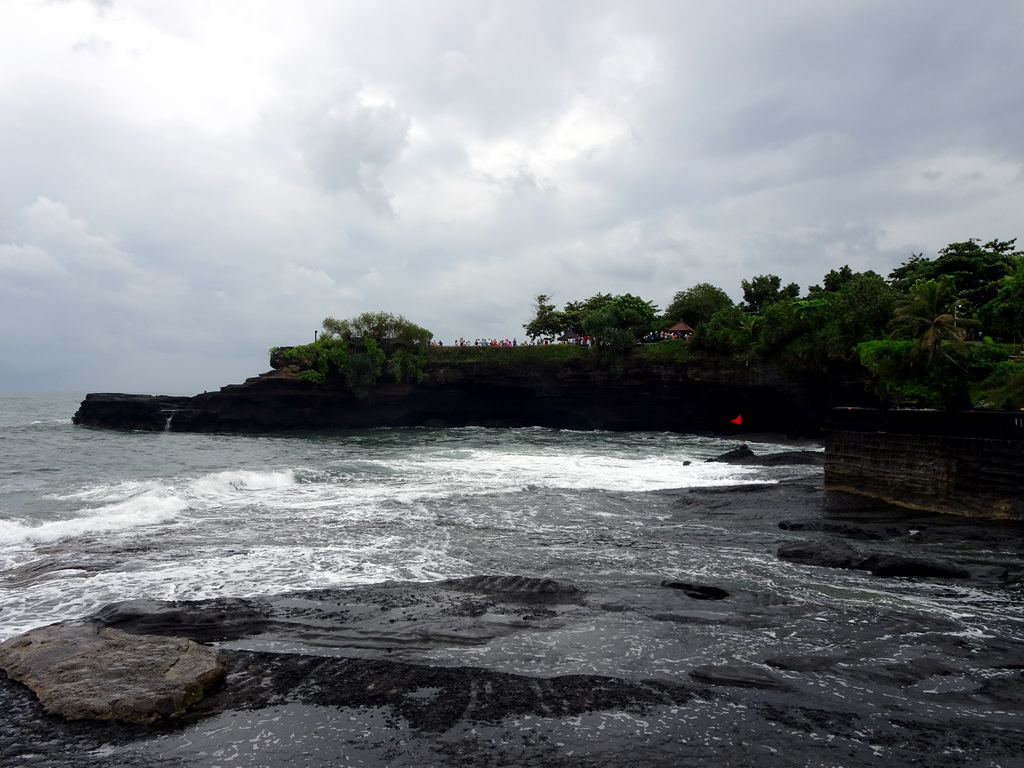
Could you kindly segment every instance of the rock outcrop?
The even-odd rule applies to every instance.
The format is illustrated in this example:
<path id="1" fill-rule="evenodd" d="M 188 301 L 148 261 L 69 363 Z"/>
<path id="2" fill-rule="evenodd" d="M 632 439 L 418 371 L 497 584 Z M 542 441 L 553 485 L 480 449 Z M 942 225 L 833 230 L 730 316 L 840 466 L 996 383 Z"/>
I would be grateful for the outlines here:
<path id="1" fill-rule="evenodd" d="M 969 570 L 957 564 L 934 559 L 903 554 L 863 553 L 844 541 L 821 540 L 817 541 L 799 541 L 783 544 L 778 551 L 778 558 L 805 565 L 867 571 L 878 577 L 900 577 L 966 579 L 972 575 Z"/>
<path id="2" fill-rule="evenodd" d="M 226 667 L 217 651 L 184 638 L 128 634 L 120 630 L 91 623 L 66 623 L 35 629 L 0 644 L 0 666 L 11 679 L 21 682 L 33 691 L 47 712 L 70 720 L 104 720 L 131 723 L 147 723 L 180 716 L 226 676 Z"/>
<path id="3" fill-rule="evenodd" d="M 775 369 L 658 363 L 639 358 L 613 370 L 595 360 L 511 361 L 503 362 L 428 363 L 421 383 L 404 383 L 382 380 L 362 399 L 340 381 L 331 380 L 319 385 L 303 380 L 288 366 L 193 398 L 99 393 L 89 394 L 73 418 L 78 425 L 123 429 L 213 432 L 262 432 L 416 426 L 546 427 L 572 429 L 642 430 L 729 433 L 733 428 L 730 422 L 742 410 L 745 425 L 764 431 L 801 435 L 816 435 L 836 393 L 788 379 Z"/>

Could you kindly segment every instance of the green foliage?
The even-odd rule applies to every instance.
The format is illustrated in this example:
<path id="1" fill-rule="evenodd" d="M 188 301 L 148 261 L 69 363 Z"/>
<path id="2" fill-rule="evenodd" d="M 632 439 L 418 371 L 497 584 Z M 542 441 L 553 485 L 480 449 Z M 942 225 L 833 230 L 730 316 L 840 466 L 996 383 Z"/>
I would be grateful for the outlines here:
<path id="1" fill-rule="evenodd" d="M 839 291 L 849 282 L 854 279 L 855 274 L 848 265 L 844 265 L 840 270 L 831 270 L 823 277 L 823 287 L 815 285 L 810 287 L 808 295 L 811 299 L 822 293 L 831 293 Z"/>
<path id="2" fill-rule="evenodd" d="M 772 304 L 787 298 L 794 299 L 799 297 L 800 289 L 796 283 L 791 283 L 784 287 L 781 286 L 781 279 L 775 275 L 763 275 L 754 277 L 751 281 L 741 280 L 746 311 L 759 315 L 766 308 Z"/>
<path id="3" fill-rule="evenodd" d="M 620 359 L 637 343 L 640 338 L 651 331 L 657 314 L 657 308 L 652 303 L 630 294 L 625 294 L 611 299 L 600 308 L 587 314 L 583 319 L 583 329 L 586 335 L 590 336 L 603 353 L 615 359 Z"/>
<path id="4" fill-rule="evenodd" d="M 938 279 L 920 282 L 903 298 L 897 301 L 893 318 L 894 336 L 898 338 L 912 338 L 917 341 L 913 352 L 915 359 L 925 353 L 929 365 L 933 362 L 936 352 L 943 351 L 948 357 L 948 348 L 943 344 L 962 345 L 966 327 L 977 324 L 969 318 L 957 316 L 960 302 L 954 295 L 954 282 L 949 276 Z"/>
<path id="5" fill-rule="evenodd" d="M 567 302 L 562 312 L 557 311 L 547 295 L 541 294 L 535 298 L 534 315 L 530 322 L 523 326 L 530 337 L 547 336 L 553 337 L 569 332 L 579 336 L 588 335 L 594 337 L 599 345 L 606 347 L 621 347 L 632 343 L 653 328 L 658 310 L 653 303 L 629 294 L 615 296 L 599 293 L 584 301 Z"/>
<path id="6" fill-rule="evenodd" d="M 993 300 L 998 292 L 1001 280 L 1014 270 L 1021 254 L 1013 251 L 1017 239 L 1006 241 L 993 240 L 981 246 L 979 239 L 973 238 L 964 242 L 952 243 L 940 250 L 937 258 L 933 260 L 925 259 L 922 254 L 915 254 L 906 262 L 892 271 L 889 277 L 896 288 L 903 292 L 910 292 L 918 282 L 925 281 L 949 279 L 953 293 L 973 311 Z"/>
<path id="7" fill-rule="evenodd" d="M 384 312 L 362 313 L 354 318 L 340 321 L 330 317 L 325 318 L 323 322 L 324 335 L 330 338 L 339 338 L 347 343 L 359 342 L 365 338 L 372 338 L 387 354 L 396 349 L 413 349 L 421 345 L 429 345 L 433 336 L 431 332 L 412 323 L 402 316 Z"/>
<path id="8" fill-rule="evenodd" d="M 761 317 L 744 313 L 740 307 L 731 305 L 715 312 L 708 320 L 697 327 L 689 342 L 698 350 L 713 355 L 736 356 L 743 355 L 750 351 L 759 335 L 761 324 Z"/>
<path id="9" fill-rule="evenodd" d="M 318 385 L 324 384 L 337 375 L 360 397 L 366 397 L 386 369 L 396 382 L 410 379 L 421 380 L 432 333 L 398 316 L 385 313 L 364 313 L 356 318 L 340 321 L 329 317 L 324 320 L 324 332 L 315 343 L 292 347 L 283 352 L 285 358 L 299 369 L 298 377 Z"/>
<path id="10" fill-rule="evenodd" d="M 318 384 L 324 383 L 331 372 L 340 373 L 345 370 L 348 358 L 348 351 L 346 345 L 338 340 L 329 338 L 321 338 L 315 343 L 292 347 L 284 352 L 284 357 L 300 368 L 299 376 L 305 380 Z"/>
<path id="11" fill-rule="evenodd" d="M 666 340 L 658 342 L 643 344 L 635 347 L 634 354 L 640 359 L 669 364 L 676 364 L 694 361 L 700 358 L 700 353 L 692 344 L 674 340 Z"/>
<path id="12" fill-rule="evenodd" d="M 828 290 L 822 298 L 827 302 L 828 308 L 820 334 L 826 347 L 828 357 L 833 360 L 852 360 L 854 347 L 861 341 L 881 338 L 885 333 L 893 314 L 897 293 L 881 276 L 871 271 L 856 273 L 846 279 L 834 290 Z"/>
<path id="13" fill-rule="evenodd" d="M 708 283 L 699 283 L 686 290 L 677 292 L 664 314 L 665 319 L 673 323 L 681 321 L 696 329 L 700 323 L 707 321 L 719 310 L 732 306 L 733 302 L 725 292 L 717 287 Z"/>
<path id="14" fill-rule="evenodd" d="M 1024 410 L 1024 362 L 1010 361 L 1003 361 L 994 366 L 989 375 L 983 380 L 972 388 L 973 399 L 984 407 L 1017 410 Z"/>
<path id="15" fill-rule="evenodd" d="M 935 356 L 929 364 L 922 363 L 914 340 L 887 339 L 861 343 L 857 348 L 861 363 L 874 375 L 882 394 L 892 396 L 898 403 L 947 408 L 968 408 L 971 404 L 971 383 L 990 376 L 1006 358 L 1005 353 L 993 345 L 955 346 L 948 342 L 946 354 Z"/>
<path id="16" fill-rule="evenodd" d="M 569 331 L 581 336 L 585 334 L 584 320 L 589 315 L 604 308 L 614 300 L 612 294 L 603 294 L 599 293 L 586 300 L 566 303 L 562 313 L 563 324 L 562 330 Z"/>
<path id="17" fill-rule="evenodd" d="M 979 319 L 986 330 L 1001 339 L 1024 342 L 1024 257 L 1017 256 L 1014 272 L 999 280 L 997 295 L 981 307 L 978 313 Z"/>
<path id="18" fill-rule="evenodd" d="M 557 312 L 555 304 L 549 304 L 550 296 L 541 293 L 535 299 L 534 317 L 528 323 L 523 325 L 527 335 L 532 339 L 544 336 L 549 337 L 554 337 L 560 334 L 565 328 L 565 319 L 563 313 Z"/>

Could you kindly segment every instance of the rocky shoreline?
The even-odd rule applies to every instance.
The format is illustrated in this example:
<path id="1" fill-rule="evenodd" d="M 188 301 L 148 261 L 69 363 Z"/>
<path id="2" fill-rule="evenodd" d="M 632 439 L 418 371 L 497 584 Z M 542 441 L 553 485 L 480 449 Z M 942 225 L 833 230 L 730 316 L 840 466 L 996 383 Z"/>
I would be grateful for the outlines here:
<path id="1" fill-rule="evenodd" d="M 62 720 L 49 715 L 25 686 L 0 676 L 0 704 L 8 714 L 0 764 L 40 766 L 214 766 L 223 765 L 514 766 L 844 765 L 1014 766 L 1024 764 L 1024 640 L 1012 620 L 980 636 L 965 633 L 957 621 L 882 602 L 868 612 L 820 604 L 797 593 L 652 576 L 640 583 L 563 583 L 556 579 L 486 575 L 433 583 L 394 583 L 255 598 L 231 598 L 185 603 L 133 601 L 111 605 L 78 624 L 149 637 L 186 638 L 218 650 L 227 670 L 223 682 L 180 717 L 148 724 Z M 915 516 L 894 509 L 829 511 L 819 483 L 794 481 L 776 485 L 667 491 L 680 514 L 778 530 L 777 544 L 763 556 L 774 559 L 803 543 L 871 555 L 918 557 L 922 541 L 957 573 L 893 575 L 907 583 L 966 584 L 1019 596 L 1024 535 L 1019 525 Z M 887 576 L 863 569 L 845 572 L 864 591 Z M 832 570 L 843 563 L 806 564 L 793 560 L 792 568 Z"/>

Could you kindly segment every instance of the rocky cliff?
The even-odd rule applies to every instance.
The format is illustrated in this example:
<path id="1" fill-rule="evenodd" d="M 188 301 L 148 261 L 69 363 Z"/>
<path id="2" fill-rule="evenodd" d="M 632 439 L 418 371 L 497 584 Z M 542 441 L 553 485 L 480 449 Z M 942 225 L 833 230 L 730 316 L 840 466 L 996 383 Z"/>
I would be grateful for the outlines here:
<path id="1" fill-rule="evenodd" d="M 242 383 L 192 397 L 153 396 L 100 393 L 88 395 L 73 419 L 79 425 L 120 429 L 254 432 L 412 426 L 458 427 L 463 426 L 511 427 L 534 426 L 571 429 L 644 430 L 695 432 L 729 430 L 731 421 L 742 412 L 745 429 L 803 435 L 816 434 L 830 406 L 850 400 L 835 394 L 828 386 L 789 379 L 775 369 L 663 363 L 635 360 L 613 370 L 590 359 L 549 362 L 465 362 L 428 364 L 421 383 L 395 383 L 382 380 L 364 399 L 357 396 L 339 380 L 317 385 L 301 379 L 278 359 L 278 368 Z"/>

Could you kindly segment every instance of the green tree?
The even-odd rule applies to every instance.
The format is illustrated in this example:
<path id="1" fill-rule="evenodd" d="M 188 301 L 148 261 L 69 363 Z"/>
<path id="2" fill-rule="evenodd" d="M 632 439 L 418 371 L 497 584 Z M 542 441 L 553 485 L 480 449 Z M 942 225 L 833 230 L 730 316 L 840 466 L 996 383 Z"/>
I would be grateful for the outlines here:
<path id="1" fill-rule="evenodd" d="M 433 337 L 431 332 L 407 320 L 404 316 L 383 312 L 368 312 L 347 320 L 338 320 L 332 317 L 325 318 L 323 322 L 324 336 L 339 338 L 348 343 L 361 341 L 365 338 L 373 338 L 388 354 L 396 349 L 413 350 L 428 345 Z"/>
<path id="2" fill-rule="evenodd" d="M 541 336 L 556 336 L 561 333 L 565 326 L 565 318 L 563 314 L 556 311 L 556 305 L 548 303 L 551 297 L 543 293 L 535 297 L 534 316 L 528 323 L 522 326 L 531 340 Z"/>
<path id="3" fill-rule="evenodd" d="M 585 318 L 592 313 L 604 308 L 615 299 L 611 294 L 599 293 L 584 301 L 569 302 L 564 305 L 562 314 L 564 323 L 564 330 L 571 331 L 579 335 L 585 334 L 584 323 Z"/>
<path id="4" fill-rule="evenodd" d="M 729 296 L 721 289 L 709 283 L 699 283 L 685 290 L 676 293 L 664 314 L 665 319 L 673 323 L 681 321 L 696 329 L 699 324 L 711 318 L 716 312 L 733 304 Z"/>
<path id="5" fill-rule="evenodd" d="M 1014 273 L 1002 279 L 995 297 L 980 308 L 978 315 L 982 325 L 986 332 L 1002 340 L 1024 343 L 1024 257 L 1017 257 Z"/>
<path id="6" fill-rule="evenodd" d="M 827 309 L 820 319 L 815 320 L 819 340 L 830 360 L 848 361 L 854 359 L 854 347 L 862 341 L 882 338 L 888 330 L 898 294 L 880 275 L 871 271 L 854 273 L 841 281 L 835 290 L 826 289 L 821 297 L 827 302 Z"/>
<path id="7" fill-rule="evenodd" d="M 892 271 L 889 276 L 891 282 L 901 291 L 908 292 L 919 282 L 946 278 L 951 281 L 953 291 L 975 311 L 996 297 L 1002 279 L 1014 271 L 1020 252 L 1014 250 L 1016 238 L 1004 242 L 996 239 L 983 244 L 976 237 L 963 242 L 952 243 L 939 250 L 937 258 L 930 260 L 919 254 L 912 255 L 909 260 Z"/>
<path id="8" fill-rule="evenodd" d="M 861 362 L 872 374 L 881 394 L 891 397 L 899 404 L 912 404 L 953 409 L 965 409 L 971 406 L 971 390 L 978 387 L 977 383 L 991 377 L 1006 358 L 1006 353 L 993 345 L 965 345 L 948 349 L 945 354 L 935 357 L 930 365 L 924 365 L 920 362 L 917 343 L 913 340 L 886 339 L 860 343 L 856 349 Z"/>
<path id="9" fill-rule="evenodd" d="M 379 312 L 363 314 L 349 320 L 338 320 L 329 316 L 323 322 L 324 332 L 315 343 L 290 348 L 283 354 L 299 368 L 298 376 L 316 384 L 325 384 L 331 377 L 338 376 L 360 397 L 366 397 L 386 369 L 397 381 L 414 379 L 421 380 L 427 357 L 427 351 L 432 335 L 429 331 L 410 322 L 400 315 Z"/>
<path id="10" fill-rule="evenodd" d="M 641 337 L 650 332 L 657 316 L 658 308 L 651 302 L 630 294 L 623 294 L 612 299 L 583 318 L 583 329 L 586 335 L 593 337 L 599 347 L 614 354 L 621 354 L 634 345 Z"/>
<path id="11" fill-rule="evenodd" d="M 972 390 L 973 399 L 984 407 L 1011 410 L 1024 410 L 1024 363 L 1013 361 L 1001 361 L 996 365 L 985 379 L 975 385 Z"/>
<path id="12" fill-rule="evenodd" d="M 749 352 L 760 335 L 762 320 L 761 316 L 747 314 L 738 305 L 731 305 L 720 309 L 704 322 L 697 326 L 690 342 L 693 348 L 713 355 L 742 356 Z"/>
<path id="13" fill-rule="evenodd" d="M 897 301 L 893 321 L 894 337 L 915 339 L 916 344 L 914 354 L 915 359 L 925 353 L 927 364 L 932 364 L 937 352 L 944 352 L 943 345 L 961 346 L 966 327 L 974 323 L 971 319 L 958 316 L 959 299 L 954 296 L 953 279 L 947 277 L 936 280 L 930 280 L 918 283 L 907 296 Z"/>
<path id="14" fill-rule="evenodd" d="M 781 279 L 777 275 L 759 275 L 749 281 L 741 280 L 746 311 L 759 315 L 767 306 L 786 298 L 796 299 L 800 293 L 799 285 L 791 283 L 784 287 L 781 286 Z"/>
<path id="15" fill-rule="evenodd" d="M 808 295 L 811 298 L 816 298 L 822 293 L 834 293 L 839 291 L 858 274 L 853 272 L 849 265 L 845 265 L 838 270 L 832 269 L 823 277 L 823 286 L 814 285 L 809 288 Z"/>

